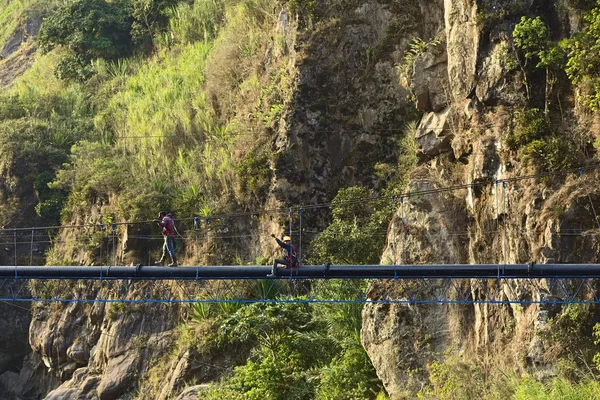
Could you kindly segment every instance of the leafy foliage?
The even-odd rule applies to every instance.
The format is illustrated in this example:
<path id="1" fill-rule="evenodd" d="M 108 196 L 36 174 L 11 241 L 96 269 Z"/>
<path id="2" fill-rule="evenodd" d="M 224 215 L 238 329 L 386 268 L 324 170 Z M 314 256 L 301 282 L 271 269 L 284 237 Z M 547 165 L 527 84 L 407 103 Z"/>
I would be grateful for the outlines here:
<path id="1" fill-rule="evenodd" d="M 522 50 L 526 59 L 537 61 L 536 68 L 559 68 L 564 65 L 565 55 L 561 47 L 556 43 L 550 40 L 550 36 L 548 28 L 540 17 L 530 18 L 523 16 L 520 23 L 516 25 L 513 32 L 513 36 L 516 47 Z"/>
<path id="2" fill-rule="evenodd" d="M 234 376 L 222 382 L 218 388 L 211 391 L 207 398 L 284 399 L 357 399 L 374 398 L 381 387 L 365 351 L 353 337 L 348 339 L 344 334 L 345 326 L 330 323 L 331 312 L 344 321 L 348 315 L 348 307 L 340 308 L 335 305 L 319 308 L 306 304 L 268 304 L 258 303 L 245 307 L 228 317 L 223 317 L 218 339 L 227 343 L 257 343 L 252 359 L 245 365 L 236 368 Z"/>
<path id="3" fill-rule="evenodd" d="M 315 399 L 330 400 L 356 400 L 373 398 L 377 395 L 377 391 L 381 390 L 381 384 L 376 374 L 370 359 L 363 348 L 359 344 L 345 348 L 343 352 L 334 358 L 329 366 L 323 369 L 321 375 L 321 382 Z"/>
<path id="4" fill-rule="evenodd" d="M 412 39 L 411 43 L 409 45 L 409 49 L 405 52 L 404 57 L 403 63 L 396 66 L 401 74 L 409 77 L 413 75 L 413 70 L 416 59 L 427 51 L 431 50 L 440 44 L 440 40 L 434 40 L 429 42 L 417 37 Z"/>
<path id="5" fill-rule="evenodd" d="M 108 2 L 104 0 L 72 0 L 65 3 L 44 21 L 40 29 L 37 40 L 42 53 L 46 53 L 60 46 L 66 48 L 72 53 L 64 57 L 57 66 L 56 73 L 61 79 L 71 79 L 83 81 L 91 76 L 91 61 L 98 58 L 111 60 L 128 55 L 131 50 L 130 30 L 131 28 L 130 9 L 125 1 Z"/>
<path id="6" fill-rule="evenodd" d="M 157 36 L 166 26 L 169 19 L 167 11 L 176 6 L 179 0 L 131 0 L 133 22 L 131 28 L 131 35 L 134 42 L 138 47 L 146 51 L 152 47 L 153 42 L 153 38 Z"/>
<path id="7" fill-rule="evenodd" d="M 538 167 L 544 170 L 556 170 L 570 168 L 576 165 L 579 161 L 581 156 L 580 151 L 571 138 L 565 135 L 558 135 L 553 133 L 547 120 L 539 109 L 530 109 L 518 113 L 517 119 L 518 125 L 515 131 L 510 132 L 506 140 L 507 146 L 512 150 L 518 150 L 523 158 L 524 163 L 532 159 Z"/>
<path id="8" fill-rule="evenodd" d="M 109 195 L 117 192 L 126 178 L 117 158 L 112 157 L 112 150 L 108 145 L 95 142 L 82 141 L 72 147 L 71 154 L 71 164 L 67 164 L 58 173 L 55 181 L 50 184 L 51 188 L 64 190 L 70 192 L 69 203 L 75 210 L 82 206 L 86 206 L 89 202 L 100 198 L 107 199 Z"/>
<path id="9" fill-rule="evenodd" d="M 332 203 L 333 221 L 313 242 L 313 252 L 312 259 L 319 263 L 326 261 L 338 264 L 371 264 L 378 263 L 384 243 L 385 238 L 384 234 L 391 214 L 391 207 L 388 201 L 373 201 L 368 189 L 358 186 L 340 190 Z"/>
<path id="10" fill-rule="evenodd" d="M 550 40 L 550 34 L 547 26 L 540 17 L 530 18 L 523 16 L 520 23 L 515 26 L 513 35 L 515 46 L 523 52 L 525 58 L 525 62 L 522 68 L 525 75 L 528 61 L 532 60 L 536 63 L 535 67 L 545 69 L 545 75 L 544 106 L 544 111 L 548 113 L 548 106 L 553 87 L 557 80 L 556 71 L 560 70 L 564 67 L 565 55 L 563 48 L 556 43 Z M 526 84 L 529 98 L 529 89 L 527 83 Z M 527 82 L 526 75 L 524 80 Z"/>
<path id="11" fill-rule="evenodd" d="M 535 108 L 522 111 L 517 114 L 517 118 L 518 126 L 516 130 L 509 133 L 506 140 L 508 147 L 513 150 L 519 149 L 535 140 L 539 140 L 550 135 L 550 127 L 542 112 L 538 109 Z"/>
<path id="12" fill-rule="evenodd" d="M 334 347 L 331 339 L 317 333 L 325 328 L 312 318 L 311 307 L 305 304 L 267 304 L 257 303 L 243 308 L 223 321 L 219 332 L 226 341 L 243 341 L 255 340 L 258 344 L 255 353 L 255 359 L 248 362 L 245 366 L 237 367 L 233 378 L 226 383 L 225 387 L 250 399 L 308 399 L 313 398 L 316 384 L 314 367 L 324 363 L 333 356 Z"/>
<path id="13" fill-rule="evenodd" d="M 239 177 L 240 187 L 241 193 L 245 195 L 252 195 L 256 196 L 260 199 L 262 199 L 266 196 L 272 173 L 269 163 L 269 156 L 266 152 L 252 151 L 245 155 L 243 159 L 236 165 L 235 169 Z"/>

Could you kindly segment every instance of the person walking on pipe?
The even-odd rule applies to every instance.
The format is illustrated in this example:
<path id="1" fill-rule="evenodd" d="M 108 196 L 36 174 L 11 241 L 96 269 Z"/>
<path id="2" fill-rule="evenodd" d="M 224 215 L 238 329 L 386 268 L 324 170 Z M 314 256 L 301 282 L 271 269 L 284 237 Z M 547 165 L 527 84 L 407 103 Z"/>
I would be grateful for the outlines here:
<path id="1" fill-rule="evenodd" d="M 157 265 L 162 265 L 165 258 L 169 253 L 172 262 L 167 266 L 171 267 L 175 267 L 178 265 L 175 251 L 176 247 L 175 242 L 175 236 L 177 232 L 172 214 L 164 211 L 160 211 L 158 215 L 159 219 L 158 224 L 162 229 L 162 234 L 164 238 L 164 244 L 162 250 L 162 255 L 159 261 L 156 262 Z"/>
<path id="2" fill-rule="evenodd" d="M 299 262 L 297 256 L 296 248 L 291 244 L 291 238 L 288 236 L 284 236 L 282 241 L 273 234 L 270 235 L 277 241 L 278 245 L 284 249 L 284 255 L 283 259 L 277 258 L 274 260 L 271 272 L 268 276 L 270 277 L 274 277 L 278 276 L 278 264 L 282 264 L 284 269 L 292 269 L 292 273 L 294 273 L 298 270 Z"/>

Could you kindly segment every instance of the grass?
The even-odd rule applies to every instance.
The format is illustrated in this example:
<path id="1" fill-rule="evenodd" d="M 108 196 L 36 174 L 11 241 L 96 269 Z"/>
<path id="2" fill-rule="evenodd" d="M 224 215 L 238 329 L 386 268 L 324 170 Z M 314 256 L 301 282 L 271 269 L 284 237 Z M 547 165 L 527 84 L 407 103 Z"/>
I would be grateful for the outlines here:
<path id="1" fill-rule="evenodd" d="M 430 378 L 431 384 L 419 392 L 418 397 L 427 400 L 447 399 L 514 400 L 527 400 L 531 399 L 544 400 L 561 400 L 565 399 L 580 400 L 595 399 L 600 398 L 600 383 L 593 376 L 587 375 L 581 380 L 576 382 L 560 377 L 556 377 L 541 381 L 534 379 L 531 375 L 518 376 L 513 372 L 484 374 L 482 368 L 472 363 L 459 363 L 452 360 L 448 363 L 433 363 Z"/>
<path id="2" fill-rule="evenodd" d="M 17 81 L 11 93 L 17 97 L 27 116 L 49 121 L 49 125 L 61 123 L 61 128 L 52 134 L 52 143 L 69 153 L 71 145 L 79 140 L 98 141 L 113 148 L 113 152 L 89 163 L 99 165 L 119 165 L 126 184 L 117 192 L 89 192 L 106 200 L 118 194 L 117 215 L 130 219 L 147 217 L 150 212 L 143 204 L 151 198 L 162 207 L 178 206 L 180 214 L 200 213 L 203 207 L 217 209 L 234 198 L 241 178 L 235 167 L 251 149 L 248 145 L 247 132 L 264 130 L 265 119 L 270 126 L 276 124 L 282 114 L 292 80 L 288 72 L 277 63 L 265 71 L 260 71 L 266 49 L 273 44 L 271 30 L 276 20 L 274 0 L 225 1 L 212 0 L 181 4 L 169 11 L 169 28 L 151 56 L 146 59 L 133 57 L 112 62 L 96 60 L 93 65 L 97 75 L 84 84 L 66 84 L 53 76 L 54 67 L 63 54 L 60 49 L 36 58 L 36 64 Z M 19 16 L 38 14 L 53 5 L 40 6 L 36 0 L 12 2 L 1 11 L 1 19 L 14 21 Z M 70 207 L 77 205 L 75 212 L 63 213 L 71 218 L 85 210 L 85 200 L 94 201 L 92 197 L 75 193 L 73 188 L 89 188 L 89 182 L 72 182 Z M 101 176 L 92 171 L 75 179 L 83 180 Z M 75 127 L 69 127 L 64 122 L 76 121 Z M 8 25 L 2 24 L 4 35 Z"/>
<path id="3" fill-rule="evenodd" d="M 4 45 L 10 36 L 21 24 L 25 22 L 25 11 L 32 2 L 32 0 L 0 0 L 0 51 L 4 46 Z"/>

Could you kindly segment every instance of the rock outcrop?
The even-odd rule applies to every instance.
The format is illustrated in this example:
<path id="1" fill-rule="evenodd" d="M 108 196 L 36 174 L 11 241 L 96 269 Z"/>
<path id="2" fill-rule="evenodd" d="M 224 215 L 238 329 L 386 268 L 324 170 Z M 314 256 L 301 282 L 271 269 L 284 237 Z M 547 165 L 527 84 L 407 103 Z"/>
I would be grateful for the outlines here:
<path id="1" fill-rule="evenodd" d="M 40 28 L 42 20 L 38 18 L 28 20 L 22 27 L 17 28 L 5 43 L 0 43 L 1 48 L 0 53 L 0 88 L 7 86 L 26 71 L 32 64 L 34 60 L 35 49 L 32 43 Z"/>
<path id="2" fill-rule="evenodd" d="M 179 315 L 176 307 L 162 306 L 106 305 L 100 303 L 92 306 L 78 304 L 41 310 L 35 313 L 31 326 L 30 342 L 34 351 L 41 356 L 44 364 L 64 382 L 57 388 L 48 394 L 48 399 L 95 398 L 102 400 L 113 400 L 118 399 L 135 388 L 136 382 L 150 366 L 153 361 L 162 357 L 172 344 L 171 337 Z"/>

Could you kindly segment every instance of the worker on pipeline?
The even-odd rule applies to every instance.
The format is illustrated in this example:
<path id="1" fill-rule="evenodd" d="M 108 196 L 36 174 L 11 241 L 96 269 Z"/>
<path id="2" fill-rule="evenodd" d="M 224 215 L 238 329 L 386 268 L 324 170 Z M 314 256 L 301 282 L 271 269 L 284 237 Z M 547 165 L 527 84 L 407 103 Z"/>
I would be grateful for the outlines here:
<path id="1" fill-rule="evenodd" d="M 275 238 L 279 246 L 284 249 L 284 255 L 283 259 L 277 258 L 274 260 L 271 272 L 268 276 L 270 277 L 274 277 L 278 276 L 278 264 L 283 265 L 283 268 L 289 270 L 291 267 L 292 273 L 296 273 L 299 266 L 299 262 L 297 256 L 296 248 L 291 244 L 291 238 L 288 236 L 284 236 L 282 240 L 278 239 L 274 234 L 271 234 L 271 237 Z"/>
<path id="2" fill-rule="evenodd" d="M 162 265 L 165 258 L 169 253 L 172 262 L 167 266 L 171 267 L 175 267 L 178 265 L 175 250 L 176 252 L 176 247 L 175 236 L 177 232 L 172 214 L 164 211 L 160 211 L 158 215 L 158 219 L 157 223 L 162 229 L 162 234 L 164 238 L 164 244 L 162 250 L 162 255 L 159 261 L 156 262 L 156 265 Z"/>

